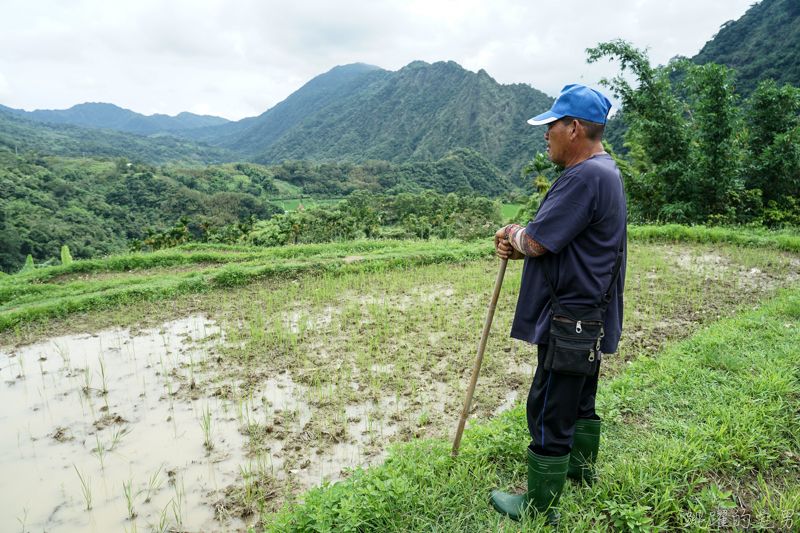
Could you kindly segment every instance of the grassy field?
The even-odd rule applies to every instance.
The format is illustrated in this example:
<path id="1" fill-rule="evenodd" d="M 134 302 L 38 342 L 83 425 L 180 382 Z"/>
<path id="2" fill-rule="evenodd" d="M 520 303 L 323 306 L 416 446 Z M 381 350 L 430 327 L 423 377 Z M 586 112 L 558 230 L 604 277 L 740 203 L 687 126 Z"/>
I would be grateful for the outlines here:
<path id="1" fill-rule="evenodd" d="M 507 220 L 512 217 L 516 215 L 519 210 L 520 205 L 512 204 L 503 204 L 502 214 L 503 220 Z"/>
<path id="2" fill-rule="evenodd" d="M 500 518 L 486 504 L 490 489 L 516 487 L 524 480 L 524 399 L 533 369 L 532 347 L 507 338 L 522 270 L 519 261 L 509 266 L 474 404 L 473 416 L 457 462 L 449 458 L 449 449 L 497 266 L 491 243 L 358 241 L 349 243 L 262 249 L 199 244 L 151 254 L 134 254 L 41 269 L 23 275 L 0 277 L 0 349 L 19 350 L 60 336 L 122 331 L 168 331 L 174 322 L 197 317 L 216 332 L 200 344 L 193 359 L 161 359 L 156 383 L 169 403 L 191 405 L 200 424 L 213 405 L 230 409 L 246 443 L 240 478 L 229 492 L 214 493 L 217 506 L 257 527 L 283 531 L 538 531 L 544 525 L 535 519 L 519 525 Z M 624 336 L 617 354 L 604 359 L 597 405 L 606 422 L 601 452 L 601 482 L 589 489 L 570 485 L 563 500 L 565 528 L 571 531 L 708 531 L 739 523 L 730 529 L 785 530 L 799 504 L 800 433 L 798 376 L 800 297 L 795 289 L 800 273 L 793 234 L 676 227 L 630 228 Z M 83 369 L 66 366 L 43 375 L 83 375 Z M 107 397 L 89 395 L 112 412 L 121 408 Z M 15 373 L 26 375 L 20 361 L 9 360 Z M 137 403 L 133 393 L 119 404 Z M 139 513 L 147 518 L 147 506 L 140 502 Z M 109 486 L 123 486 L 109 476 Z"/>
<path id="3" fill-rule="evenodd" d="M 0 331 L 29 323 L 95 309 L 106 309 L 139 301 L 159 301 L 183 295 L 203 293 L 215 289 L 240 286 L 259 279 L 293 276 L 308 272 L 336 273 L 391 270 L 416 265 L 463 261 L 493 255 L 491 243 L 467 244 L 454 241 L 415 242 L 411 241 L 356 241 L 338 244 L 297 246 L 262 249 L 246 247 L 195 244 L 149 254 L 134 254 L 89 261 L 78 261 L 71 264 L 36 270 L 25 274 L 0 277 Z"/>
<path id="4" fill-rule="evenodd" d="M 298 198 L 302 192 L 302 188 L 285 181 L 274 179 L 273 182 L 277 188 L 282 198 Z"/>

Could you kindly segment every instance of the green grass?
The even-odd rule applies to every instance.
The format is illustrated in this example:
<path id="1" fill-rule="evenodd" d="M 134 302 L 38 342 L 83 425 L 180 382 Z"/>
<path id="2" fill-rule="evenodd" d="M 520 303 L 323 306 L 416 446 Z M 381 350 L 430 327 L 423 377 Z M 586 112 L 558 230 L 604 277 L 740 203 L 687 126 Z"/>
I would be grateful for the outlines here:
<path id="1" fill-rule="evenodd" d="M 504 204 L 502 210 L 502 214 L 503 220 L 507 220 L 515 216 L 519 210 L 521 206 L 516 204 Z"/>
<path id="2" fill-rule="evenodd" d="M 274 179 L 273 182 L 277 188 L 282 197 L 290 198 L 295 197 L 295 198 L 300 196 L 302 192 L 302 187 L 295 186 L 288 182 L 276 179 Z"/>
<path id="3" fill-rule="evenodd" d="M 727 243 L 740 246 L 764 248 L 772 248 L 794 252 L 800 252 L 800 233 L 796 230 L 771 230 L 756 228 L 734 228 L 695 226 L 685 226 L 673 224 L 661 226 L 628 226 L 628 236 L 629 240 L 649 242 L 668 242 Z"/>
<path id="4" fill-rule="evenodd" d="M 358 241 L 320 245 L 290 246 L 266 249 L 200 245 L 196 244 L 149 254 L 131 254 L 86 261 L 76 261 L 68 265 L 39 269 L 25 274 L 0 277 L 0 331 L 41 319 L 63 317 L 71 313 L 110 308 L 139 301 L 160 301 L 186 294 L 201 293 L 214 289 L 236 287 L 264 278 L 294 276 L 308 272 L 342 273 L 377 272 L 430 264 L 465 261 L 493 256 L 494 251 L 491 241 L 477 244 L 435 240 L 431 241 Z M 199 264 L 204 268 L 169 271 L 152 275 L 119 277 L 111 279 L 91 279 L 87 276 L 71 279 L 71 275 L 93 273 L 124 272 L 157 268 L 189 267 Z M 63 284 L 47 282 L 60 275 L 70 278 Z M 344 261 L 347 256 L 362 256 L 355 261 Z"/>
<path id="5" fill-rule="evenodd" d="M 791 531 L 800 520 L 796 509 L 800 509 L 800 381 L 800 291 L 783 294 L 760 309 L 720 321 L 656 357 L 639 360 L 615 380 L 601 382 L 598 393 L 598 412 L 605 420 L 599 467 L 600 481 L 590 488 L 568 483 L 561 503 L 563 531 L 717 531 L 723 518 L 758 530 Z M 466 432 L 458 459 L 449 458 L 450 440 L 415 441 L 394 448 L 384 465 L 353 471 L 350 477 L 337 484 L 308 491 L 300 503 L 279 513 L 269 529 L 294 532 L 333 531 L 548 531 L 540 518 L 517 523 L 502 518 L 487 506 L 489 490 L 517 485 L 524 481 L 523 453 L 528 440 L 523 404 Z"/>

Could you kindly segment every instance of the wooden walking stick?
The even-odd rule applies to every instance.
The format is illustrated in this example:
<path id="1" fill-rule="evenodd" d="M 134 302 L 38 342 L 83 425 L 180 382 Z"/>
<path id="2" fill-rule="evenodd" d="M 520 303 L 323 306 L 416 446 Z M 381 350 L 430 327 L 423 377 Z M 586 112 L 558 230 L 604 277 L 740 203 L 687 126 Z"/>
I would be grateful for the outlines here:
<path id="1" fill-rule="evenodd" d="M 504 257 L 501 261 L 490 305 L 487 310 L 487 314 L 481 338 L 479 345 L 471 379 L 467 392 L 467 394 L 459 422 L 451 454 L 452 457 L 457 457 L 461 439 L 470 409 L 473 396 L 482 363 L 484 353 L 496 306 L 503 280 L 508 260 Z"/>

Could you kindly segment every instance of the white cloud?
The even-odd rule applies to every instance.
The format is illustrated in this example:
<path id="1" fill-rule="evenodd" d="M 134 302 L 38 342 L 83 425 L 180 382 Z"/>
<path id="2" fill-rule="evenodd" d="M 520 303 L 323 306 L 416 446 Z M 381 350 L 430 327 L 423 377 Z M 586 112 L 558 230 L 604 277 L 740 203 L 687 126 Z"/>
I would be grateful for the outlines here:
<path id="1" fill-rule="evenodd" d="M 218 0 L 122 0 L 115 2 L 95 0 L 5 0 L 0 29 L 0 103 L 26 108 L 64 108 L 86 101 L 105 101 L 138 111 L 174 114 L 201 105 L 230 119 L 259 114 L 280 101 L 314 76 L 341 64 L 364 62 L 395 70 L 416 59 L 428 61 L 453 60 L 472 70 L 484 69 L 501 83 L 527 83 L 554 96 L 564 84 L 576 82 L 595 84 L 601 77 L 616 75 L 616 64 L 585 64 L 585 48 L 619 36 L 642 48 L 650 45 L 653 64 L 665 63 L 675 55 L 693 56 L 725 21 L 740 17 L 753 0 L 617 0 L 604 2 L 576 0 L 567 4 L 526 0 L 343 0 L 337 2 L 310 0 L 287 2 L 248 0 L 233 2 Z"/>
<path id="2" fill-rule="evenodd" d="M 0 73 L 0 103 L 8 102 L 7 106 L 11 107 L 15 100 L 15 92 L 10 84 L 2 73 Z"/>

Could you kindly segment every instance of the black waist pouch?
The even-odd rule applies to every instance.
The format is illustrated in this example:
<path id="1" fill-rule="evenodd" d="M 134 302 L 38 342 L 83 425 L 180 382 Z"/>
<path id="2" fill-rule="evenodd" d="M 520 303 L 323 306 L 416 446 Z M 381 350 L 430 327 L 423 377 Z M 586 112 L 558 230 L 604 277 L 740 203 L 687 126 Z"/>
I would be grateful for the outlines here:
<path id="1" fill-rule="evenodd" d="M 561 305 L 556 296 L 543 257 L 541 263 L 547 280 L 551 302 L 549 336 L 549 343 L 544 362 L 544 370 L 568 375 L 587 376 L 592 375 L 598 370 L 600 351 L 600 341 L 604 334 L 603 327 L 604 315 L 611 300 L 611 296 L 617 283 L 623 258 L 623 249 L 621 245 L 612 273 L 612 281 L 610 287 L 601 298 L 599 306 L 595 308 L 583 309 L 571 308 Z"/>

